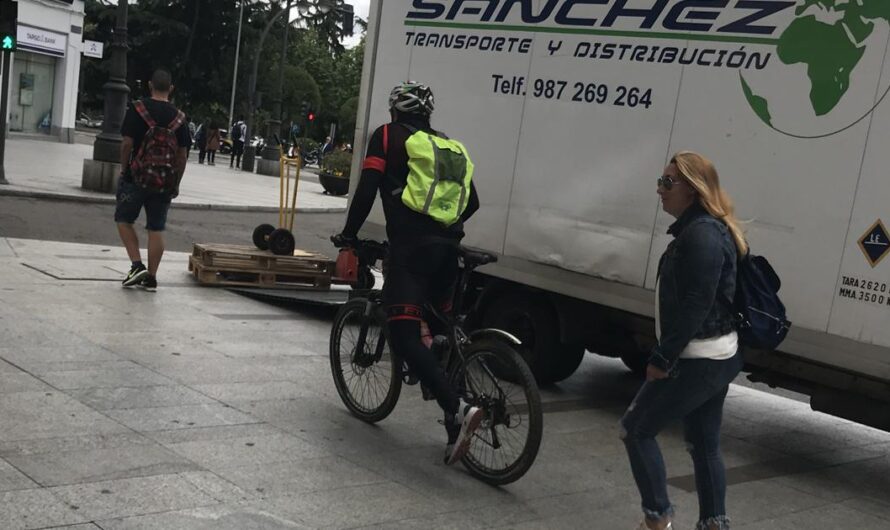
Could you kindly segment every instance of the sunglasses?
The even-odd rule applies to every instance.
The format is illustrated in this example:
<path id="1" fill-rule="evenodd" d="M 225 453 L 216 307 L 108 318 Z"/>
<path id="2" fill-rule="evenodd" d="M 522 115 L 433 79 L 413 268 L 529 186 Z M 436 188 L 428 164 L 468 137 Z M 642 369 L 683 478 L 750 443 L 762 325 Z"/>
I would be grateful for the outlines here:
<path id="1" fill-rule="evenodd" d="M 670 191 L 674 185 L 679 183 L 681 181 L 679 178 L 675 178 L 668 175 L 665 175 L 657 178 L 657 183 L 658 187 L 663 187 L 666 191 Z"/>

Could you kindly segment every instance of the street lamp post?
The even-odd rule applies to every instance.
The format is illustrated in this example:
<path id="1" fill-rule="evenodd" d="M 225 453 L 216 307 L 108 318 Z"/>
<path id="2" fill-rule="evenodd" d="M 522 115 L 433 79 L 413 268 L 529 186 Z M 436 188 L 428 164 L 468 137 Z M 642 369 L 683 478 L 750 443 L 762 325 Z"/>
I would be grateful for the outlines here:
<path id="1" fill-rule="evenodd" d="M 240 49 L 241 34 L 243 17 L 244 0 L 240 0 L 240 4 L 239 17 L 234 68 L 230 101 L 229 114 L 229 127 L 234 123 L 234 107 L 236 91 L 236 87 Z M 244 140 L 249 143 L 248 139 Z"/>
<path id="2" fill-rule="evenodd" d="M 277 174 L 278 170 L 277 165 L 279 157 L 279 142 L 276 142 L 274 135 L 280 132 L 283 93 L 283 82 L 284 68 L 286 64 L 289 22 L 289 18 L 292 4 L 292 0 L 288 0 L 285 10 L 285 24 L 282 48 L 282 52 L 277 81 L 276 88 L 272 102 L 272 109 L 270 118 L 266 122 L 266 129 L 265 136 L 268 140 L 262 154 L 262 159 L 275 161 L 276 165 L 272 174 Z"/>
<path id="3" fill-rule="evenodd" d="M 114 192 L 117 184 L 116 178 L 120 173 L 120 148 L 122 140 L 120 131 L 127 105 L 127 101 L 130 90 L 126 82 L 127 72 L 127 18 L 128 0 L 119 0 L 116 23 L 110 48 L 111 66 L 109 80 L 103 85 L 104 95 L 104 112 L 102 133 L 98 134 L 94 143 L 93 158 L 84 160 L 82 179 L 82 188 L 95 191 Z"/>
<path id="4" fill-rule="evenodd" d="M 247 120 L 248 136 L 252 135 L 252 128 L 256 106 L 256 86 L 258 74 L 259 62 L 264 42 L 272 26 L 280 16 L 290 11 L 291 5 L 295 4 L 301 16 L 326 14 L 336 7 L 336 0 L 288 0 L 287 7 L 280 10 L 270 19 L 262 33 L 256 50 L 254 54 L 254 62 L 251 75 L 249 79 L 248 98 L 248 106 L 249 110 Z M 274 161 L 261 159 L 258 171 L 270 175 L 275 175 L 279 173 L 277 149 L 274 149 Z M 250 165 L 248 170 L 252 170 L 255 153 L 253 146 L 245 146 L 244 158 L 250 160 Z M 272 120 L 277 120 L 280 113 L 280 106 L 278 112 L 273 114 Z M 273 141 L 267 133 L 267 146 Z M 284 68 L 284 60 L 282 60 L 279 68 Z M 287 24 L 291 24 L 288 19 Z"/>

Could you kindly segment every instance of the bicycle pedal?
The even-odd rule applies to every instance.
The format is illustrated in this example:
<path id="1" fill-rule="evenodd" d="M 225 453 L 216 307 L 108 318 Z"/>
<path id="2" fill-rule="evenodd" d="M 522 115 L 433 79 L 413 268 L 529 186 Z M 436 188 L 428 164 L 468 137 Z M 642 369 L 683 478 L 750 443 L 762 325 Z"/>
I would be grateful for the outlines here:
<path id="1" fill-rule="evenodd" d="M 411 373 L 402 373 L 402 379 L 404 384 L 411 386 L 417 385 L 419 382 L 419 378 L 415 375 Z"/>

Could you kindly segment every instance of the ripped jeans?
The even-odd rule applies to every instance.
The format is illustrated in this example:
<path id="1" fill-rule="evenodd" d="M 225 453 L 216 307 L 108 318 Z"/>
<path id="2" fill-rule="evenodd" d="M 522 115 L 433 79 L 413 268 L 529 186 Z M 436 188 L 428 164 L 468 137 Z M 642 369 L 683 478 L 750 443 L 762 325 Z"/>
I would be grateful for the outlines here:
<path id="1" fill-rule="evenodd" d="M 678 419 L 683 418 L 685 440 L 693 461 L 700 510 L 698 528 L 723 530 L 730 528 L 725 506 L 726 480 L 719 442 L 723 406 L 729 384 L 739 373 L 744 363 L 742 355 L 738 353 L 729 360 L 679 359 L 676 377 L 644 383 L 621 420 L 621 435 L 627 450 L 634 478 L 641 496 L 643 512 L 647 518 L 656 520 L 673 514 L 673 507 L 668 499 L 665 465 L 655 436 L 669 424 Z"/>

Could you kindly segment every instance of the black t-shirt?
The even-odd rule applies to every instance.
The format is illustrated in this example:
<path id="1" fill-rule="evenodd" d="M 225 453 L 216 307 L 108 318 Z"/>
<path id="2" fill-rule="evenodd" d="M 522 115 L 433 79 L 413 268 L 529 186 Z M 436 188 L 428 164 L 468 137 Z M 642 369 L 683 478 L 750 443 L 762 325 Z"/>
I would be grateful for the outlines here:
<path id="1" fill-rule="evenodd" d="M 401 240 L 420 240 L 431 237 L 459 240 L 464 237 L 463 224 L 479 207 L 478 195 L 472 182 L 467 206 L 459 221 L 447 227 L 427 215 L 411 210 L 393 192 L 406 184 L 409 171 L 407 150 L 404 144 L 412 134 L 411 130 L 396 121 L 374 131 L 370 138 L 361 177 L 348 213 L 344 235 L 355 236 L 371 210 L 375 194 L 379 191 L 383 205 L 386 222 L 387 236 L 392 243 Z M 417 120 L 408 122 L 415 129 L 433 132 L 428 121 Z"/>
<path id="2" fill-rule="evenodd" d="M 134 105 L 130 105 L 125 115 L 121 128 L 120 135 L 133 138 L 133 149 L 131 157 L 138 151 L 143 139 L 149 128 L 147 124 L 136 110 Z M 168 126 L 176 117 L 178 112 L 175 106 L 168 102 L 145 98 L 142 101 L 151 117 L 159 126 Z M 187 123 L 184 123 L 175 131 L 179 147 L 189 148 L 191 144 Z"/>

